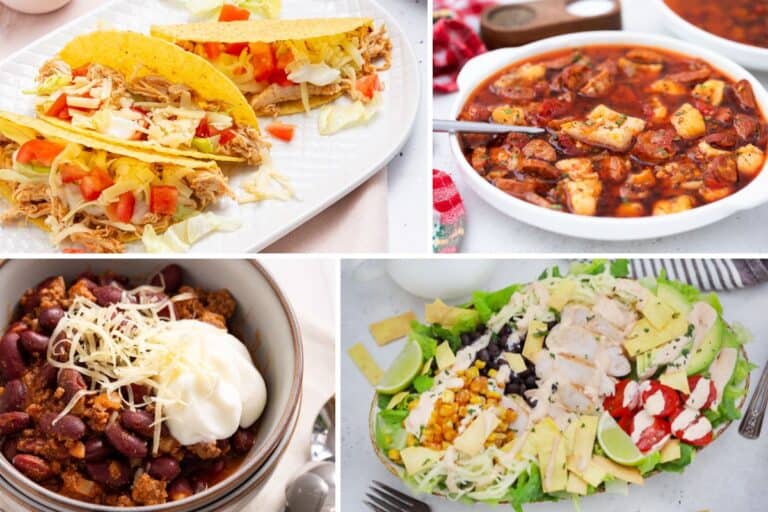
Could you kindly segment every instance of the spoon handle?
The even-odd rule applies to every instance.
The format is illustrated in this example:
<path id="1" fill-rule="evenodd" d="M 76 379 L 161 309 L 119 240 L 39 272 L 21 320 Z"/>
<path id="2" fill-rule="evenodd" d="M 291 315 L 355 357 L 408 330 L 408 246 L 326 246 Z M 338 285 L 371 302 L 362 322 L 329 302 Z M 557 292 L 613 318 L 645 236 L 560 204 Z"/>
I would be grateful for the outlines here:
<path id="1" fill-rule="evenodd" d="M 760 380 L 754 393 L 751 399 L 748 407 L 739 427 L 739 433 L 743 436 L 750 439 L 755 439 L 759 437 L 764 417 L 768 403 L 768 364 L 763 369 Z"/>
<path id="2" fill-rule="evenodd" d="M 433 119 L 433 132 L 463 133 L 492 133 L 490 134 L 517 132 L 533 134 L 543 133 L 545 131 L 541 128 L 524 126 L 505 125 L 493 123 Z"/>

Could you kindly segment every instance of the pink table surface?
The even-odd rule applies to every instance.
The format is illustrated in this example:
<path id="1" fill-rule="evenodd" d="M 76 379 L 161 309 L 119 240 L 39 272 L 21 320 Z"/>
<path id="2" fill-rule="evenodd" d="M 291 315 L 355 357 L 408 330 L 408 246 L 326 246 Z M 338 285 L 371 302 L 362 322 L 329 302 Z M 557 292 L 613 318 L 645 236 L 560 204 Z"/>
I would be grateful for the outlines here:
<path id="1" fill-rule="evenodd" d="M 387 174 L 385 168 L 353 192 L 314 218 L 265 249 L 265 252 L 387 252 Z M 99 0 L 74 0 L 63 8 L 45 15 L 28 15 L 14 11 L 0 3 L 0 60 L 68 21 L 86 13 L 104 2 Z"/>

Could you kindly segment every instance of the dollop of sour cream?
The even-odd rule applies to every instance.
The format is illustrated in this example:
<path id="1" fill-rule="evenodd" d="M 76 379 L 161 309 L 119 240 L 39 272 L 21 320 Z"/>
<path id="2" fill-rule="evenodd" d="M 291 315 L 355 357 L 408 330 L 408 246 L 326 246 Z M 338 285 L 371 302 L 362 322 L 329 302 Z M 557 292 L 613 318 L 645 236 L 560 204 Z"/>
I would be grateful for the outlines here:
<path id="1" fill-rule="evenodd" d="M 153 342 L 165 344 L 172 355 L 159 378 L 162 383 L 157 398 L 163 405 L 163 416 L 171 434 L 183 445 L 188 445 L 228 438 L 236 432 L 239 427 L 248 428 L 259 418 L 265 407 L 267 396 L 266 386 L 261 375 L 254 365 L 244 344 L 233 335 L 208 323 L 195 320 L 180 320 L 169 324 L 154 336 Z"/>

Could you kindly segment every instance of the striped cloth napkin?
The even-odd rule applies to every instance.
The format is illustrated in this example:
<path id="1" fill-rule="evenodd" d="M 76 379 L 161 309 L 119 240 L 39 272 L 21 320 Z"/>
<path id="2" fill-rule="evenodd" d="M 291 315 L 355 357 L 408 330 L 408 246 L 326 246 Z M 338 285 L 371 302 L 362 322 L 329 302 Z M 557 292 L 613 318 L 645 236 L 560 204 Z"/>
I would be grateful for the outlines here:
<path id="1" fill-rule="evenodd" d="M 658 275 L 663 268 L 669 278 L 685 282 L 705 291 L 720 290 L 731 290 L 753 286 L 768 281 L 768 260 L 764 259 L 636 259 L 630 260 L 630 272 L 632 277 L 639 278 Z"/>

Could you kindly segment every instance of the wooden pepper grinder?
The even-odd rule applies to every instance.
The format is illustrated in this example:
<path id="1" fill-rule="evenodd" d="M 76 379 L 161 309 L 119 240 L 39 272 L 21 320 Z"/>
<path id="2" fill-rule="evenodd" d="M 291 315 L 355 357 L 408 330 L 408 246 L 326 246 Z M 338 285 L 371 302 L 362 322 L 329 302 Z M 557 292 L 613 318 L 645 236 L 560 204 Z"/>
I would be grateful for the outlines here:
<path id="1" fill-rule="evenodd" d="M 539 0 L 534 2 L 499 5 L 487 8 L 482 14 L 481 23 L 481 37 L 489 49 L 517 46 L 556 35 L 575 32 L 598 30 L 618 30 L 622 28 L 621 15 L 621 8 L 619 0 Z"/>

